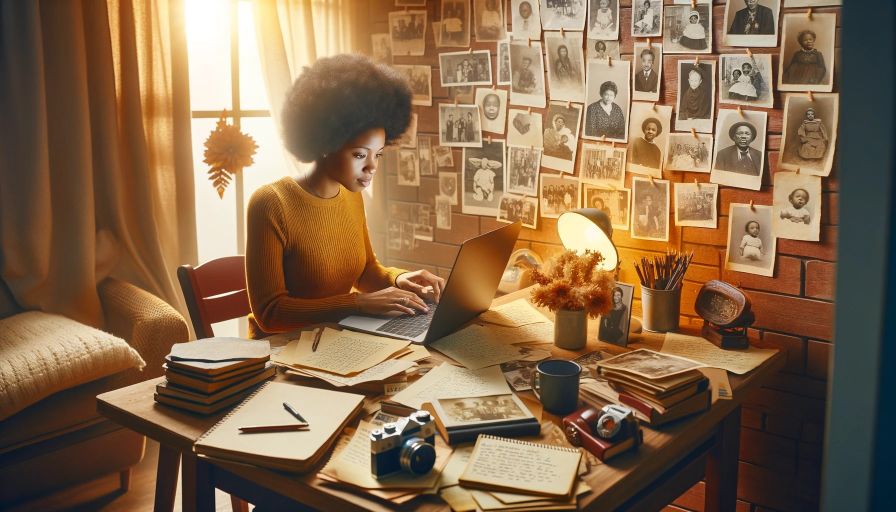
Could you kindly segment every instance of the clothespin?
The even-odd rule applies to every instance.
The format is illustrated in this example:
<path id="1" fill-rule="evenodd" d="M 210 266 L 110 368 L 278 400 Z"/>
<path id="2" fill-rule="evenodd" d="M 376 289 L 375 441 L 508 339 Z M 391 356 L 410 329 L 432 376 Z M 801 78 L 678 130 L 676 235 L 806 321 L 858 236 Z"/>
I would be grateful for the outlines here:
<path id="1" fill-rule="evenodd" d="M 527 37 L 528 46 L 531 48 L 531 42 L 532 42 L 531 38 Z"/>
<path id="2" fill-rule="evenodd" d="M 649 36 L 647 39 L 647 43 L 648 49 L 651 49 L 652 43 L 651 44 L 651 39 Z"/>
<path id="3" fill-rule="evenodd" d="M 696 128 L 691 127 L 691 134 L 692 134 L 694 138 L 699 139 L 699 138 L 695 129 Z"/>
<path id="4" fill-rule="evenodd" d="M 745 116 L 743 112 L 742 108 L 739 104 L 737 107 L 738 114 L 742 117 L 746 117 Z"/>
<path id="5" fill-rule="evenodd" d="M 694 179 L 694 183 L 697 187 L 699 190 L 700 186 L 700 183 L 695 177 Z"/>
<path id="6" fill-rule="evenodd" d="M 754 57 L 752 52 L 750 48 L 746 48 L 746 52 L 751 59 L 755 58 Z"/>
<path id="7" fill-rule="evenodd" d="M 699 65 L 699 55 L 695 55 L 694 66 L 694 67 L 698 67 Z"/>
<path id="8" fill-rule="evenodd" d="M 795 172 L 797 173 L 795 174 L 800 174 L 800 172 L 801 168 L 799 167 L 797 167 Z"/>
<path id="9" fill-rule="evenodd" d="M 530 106 L 531 107 L 527 107 L 527 114 L 530 115 L 532 114 L 532 107 Z"/>
<path id="10" fill-rule="evenodd" d="M 749 204 L 751 211 L 755 211 L 756 209 L 754 203 L 755 202 L 751 199 L 749 203 Z"/>
<path id="11" fill-rule="evenodd" d="M 471 56 L 473 51 L 472 47 L 471 46 L 468 50 L 468 52 Z"/>
<path id="12" fill-rule="evenodd" d="M 566 107 L 567 109 L 571 108 L 571 102 L 572 101 L 568 100 L 566 102 Z"/>
<path id="13" fill-rule="evenodd" d="M 808 97 L 810 102 L 814 102 L 814 96 L 812 91 L 810 90 L 811 91 L 807 91 Z"/>
<path id="14" fill-rule="evenodd" d="M 650 178 L 651 185 L 655 187 L 656 185 L 654 178 L 652 175 L 649 175 L 649 180 Z"/>
<path id="15" fill-rule="evenodd" d="M 656 102 L 653 102 L 652 105 L 652 111 L 656 112 L 657 110 L 656 106 Z"/>
<path id="16" fill-rule="evenodd" d="M 810 20 L 814 19 L 813 18 L 813 11 L 811 7 L 807 10 L 807 18 Z"/>
<path id="17" fill-rule="evenodd" d="M 561 38 L 565 38 L 565 31 L 563 27 L 560 28 Z"/>
<path id="18" fill-rule="evenodd" d="M 615 141 L 611 141 L 611 149 L 615 149 Z"/>
<path id="19" fill-rule="evenodd" d="M 458 100 L 457 96 L 455 96 L 454 101 L 454 106 L 457 107 L 458 105 Z"/>
<path id="20" fill-rule="evenodd" d="M 608 55 L 608 66 L 612 67 L 612 57 Z"/>
<path id="21" fill-rule="evenodd" d="M 697 2 L 697 0 L 691 0 L 691 7 L 692 9 L 696 8 Z"/>
<path id="22" fill-rule="evenodd" d="M 492 142 L 492 137 L 493 136 L 489 135 L 488 134 L 487 139 L 488 144 L 491 144 Z"/>
<path id="23" fill-rule="evenodd" d="M 496 91 L 496 84 L 492 84 L 491 89 L 493 90 L 491 91 Z"/>

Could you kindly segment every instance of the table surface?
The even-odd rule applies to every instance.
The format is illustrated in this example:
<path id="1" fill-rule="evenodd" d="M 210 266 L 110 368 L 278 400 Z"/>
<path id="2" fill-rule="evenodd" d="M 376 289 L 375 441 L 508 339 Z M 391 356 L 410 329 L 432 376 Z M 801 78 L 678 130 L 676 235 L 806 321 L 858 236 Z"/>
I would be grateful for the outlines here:
<path id="1" fill-rule="evenodd" d="M 608 510 L 617 507 L 693 451 L 711 439 L 721 421 L 739 406 L 748 390 L 757 387 L 784 364 L 784 356 L 779 352 L 747 375 L 729 374 L 733 400 L 719 400 L 706 412 L 664 425 L 658 431 L 644 425 L 644 443 L 638 450 L 619 455 L 608 462 L 596 465 L 583 478 L 592 487 L 592 492 L 581 497 L 578 502 L 582 508 Z M 107 417 L 174 449 L 190 452 L 196 440 L 226 414 L 226 410 L 210 416 L 202 416 L 156 403 L 153 399 L 156 384 L 164 381 L 164 376 L 98 395 L 98 410 Z M 213 464 L 313 507 L 331 507 L 338 503 L 346 509 L 369 510 L 391 510 L 389 504 L 369 496 L 334 487 L 315 477 L 316 471 L 301 475 L 292 475 L 256 467 L 213 460 Z M 596 349 L 618 354 L 638 347 L 659 350 L 663 342 L 664 334 L 645 332 L 631 335 L 628 349 L 597 341 L 597 321 L 589 321 L 589 343 L 584 350 L 569 351 L 550 346 L 553 356 L 571 359 Z M 411 502 L 419 510 L 444 509 L 448 506 L 435 497 L 425 497 Z M 494 299 L 497 306 L 529 295 L 527 289 Z M 684 322 L 681 331 L 687 334 L 698 334 L 699 329 Z M 544 412 L 543 419 L 559 424 L 560 418 Z M 432 350 L 432 359 L 439 363 L 447 358 Z M 286 380 L 286 376 L 279 372 L 277 379 Z M 550 319 L 554 316 L 547 311 L 542 310 Z"/>

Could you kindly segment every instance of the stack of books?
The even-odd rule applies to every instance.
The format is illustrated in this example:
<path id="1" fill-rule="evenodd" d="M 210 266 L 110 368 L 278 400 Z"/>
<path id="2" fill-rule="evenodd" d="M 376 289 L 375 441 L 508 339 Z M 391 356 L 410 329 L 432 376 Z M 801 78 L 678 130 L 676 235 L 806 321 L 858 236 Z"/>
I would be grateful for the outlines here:
<path id="1" fill-rule="evenodd" d="M 622 404 L 632 409 L 639 420 L 654 427 L 706 410 L 711 404 L 711 392 L 709 381 L 699 369 L 700 364 L 683 358 L 641 349 L 605 360 L 600 363 L 594 379 L 586 379 L 580 384 L 584 399 L 593 405 L 600 406 L 610 403 Z"/>
<path id="2" fill-rule="evenodd" d="M 157 385 L 154 397 L 157 402 L 203 414 L 211 414 L 240 402 L 262 383 L 274 376 L 276 370 L 270 362 L 270 344 L 264 340 L 245 340 L 237 338 L 209 338 L 174 345 L 164 364 L 166 381 Z"/>

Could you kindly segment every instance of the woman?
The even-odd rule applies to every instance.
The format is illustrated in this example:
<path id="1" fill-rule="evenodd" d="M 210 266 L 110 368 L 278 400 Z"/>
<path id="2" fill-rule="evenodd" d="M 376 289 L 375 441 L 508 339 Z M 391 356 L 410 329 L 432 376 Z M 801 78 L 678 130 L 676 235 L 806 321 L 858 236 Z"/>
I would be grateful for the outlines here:
<path id="1" fill-rule="evenodd" d="M 322 59 L 303 71 L 288 93 L 282 114 L 284 146 L 300 161 L 311 162 L 310 171 L 298 178 L 286 177 L 258 189 L 250 199 L 247 218 L 246 271 L 250 306 L 250 337 L 257 338 L 319 322 L 333 322 L 350 315 L 360 313 L 380 315 L 395 313 L 411 314 L 428 311 L 424 298 L 438 302 L 445 280 L 423 270 L 411 272 L 381 265 L 373 252 L 367 228 L 361 191 L 371 185 L 384 145 L 399 138 L 410 122 L 411 92 L 399 73 L 359 55 L 341 55 Z"/>
<path id="2" fill-rule="evenodd" d="M 565 154 L 565 149 L 572 149 L 569 145 L 569 141 L 573 139 L 572 131 L 566 126 L 564 117 L 558 113 L 553 116 L 550 127 L 544 130 L 543 136 L 544 154 L 548 156 L 560 157 L 562 153 Z M 567 142 L 564 145 L 563 138 L 564 134 L 567 138 Z"/>
<path id="3" fill-rule="evenodd" d="M 660 169 L 662 160 L 661 151 L 657 145 L 655 140 L 662 132 L 662 126 L 660 122 L 657 118 L 652 117 L 645 119 L 642 123 L 642 137 L 632 142 L 630 149 L 630 155 L 629 160 L 631 164 L 652 169 Z"/>
<path id="4" fill-rule="evenodd" d="M 712 93 L 704 79 L 702 69 L 696 66 L 692 66 L 688 72 L 688 83 L 689 87 L 681 94 L 678 119 L 682 120 L 695 119 L 709 119 L 711 116 L 713 103 L 712 100 Z"/>
<path id="5" fill-rule="evenodd" d="M 614 101 L 618 93 L 617 85 L 611 81 L 604 81 L 599 89 L 600 100 L 589 105 L 586 114 L 586 122 L 585 135 L 593 137 L 606 137 L 612 139 L 625 139 L 625 116 L 621 108 Z"/>
<path id="6" fill-rule="evenodd" d="M 566 45 L 560 45 L 557 49 L 557 59 L 554 63 L 554 73 L 556 78 L 559 83 L 578 83 L 579 79 L 578 71 L 569 58 L 569 51 Z"/>
<path id="7" fill-rule="evenodd" d="M 706 36 L 706 32 L 703 26 L 699 23 L 700 17 L 699 11 L 693 10 L 689 12 L 689 24 L 682 30 L 682 35 L 679 40 L 679 44 L 689 49 L 696 50 L 705 50 L 707 47 Z"/>
<path id="8" fill-rule="evenodd" d="M 609 313 L 601 316 L 599 332 L 599 339 L 606 342 L 613 343 L 620 343 L 624 344 L 625 340 L 623 338 L 627 330 L 625 324 L 627 317 L 627 307 L 623 301 L 624 294 L 620 286 L 615 286 L 612 293 L 613 307 Z"/>
<path id="9" fill-rule="evenodd" d="M 793 55 L 783 75 L 782 82 L 788 84 L 803 84 L 812 85 L 824 83 L 826 68 L 823 55 L 814 47 L 817 37 L 815 32 L 811 30 L 802 30 L 797 37 L 800 47 Z"/>

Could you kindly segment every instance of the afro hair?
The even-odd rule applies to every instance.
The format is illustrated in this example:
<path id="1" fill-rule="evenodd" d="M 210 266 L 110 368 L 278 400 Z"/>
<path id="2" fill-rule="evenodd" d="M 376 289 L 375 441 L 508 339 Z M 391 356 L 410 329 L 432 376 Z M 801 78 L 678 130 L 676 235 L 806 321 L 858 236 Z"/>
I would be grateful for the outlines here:
<path id="1" fill-rule="evenodd" d="M 405 79 L 399 73 L 384 65 L 374 63 L 364 55 L 344 54 L 317 60 L 311 67 L 305 67 L 288 92 L 282 111 L 283 139 L 286 147 L 299 161 L 310 162 L 337 149 L 362 132 L 374 128 L 383 128 L 388 142 L 396 140 L 404 133 L 410 122 L 412 93 Z"/>

